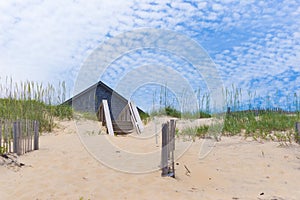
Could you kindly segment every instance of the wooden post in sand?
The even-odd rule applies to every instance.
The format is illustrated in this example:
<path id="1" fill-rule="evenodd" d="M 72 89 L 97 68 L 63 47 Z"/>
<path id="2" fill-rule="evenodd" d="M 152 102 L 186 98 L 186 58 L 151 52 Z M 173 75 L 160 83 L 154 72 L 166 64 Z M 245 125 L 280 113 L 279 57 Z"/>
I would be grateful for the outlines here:
<path id="1" fill-rule="evenodd" d="M 163 124 L 162 127 L 162 147 L 161 160 L 162 176 L 169 176 L 175 178 L 175 169 L 174 160 L 175 140 L 175 127 L 176 125 L 175 120 L 170 120 L 172 121 Z M 171 165 L 169 168 L 169 160 Z"/>
<path id="2" fill-rule="evenodd" d="M 176 124 L 175 120 L 170 120 L 170 128 L 169 133 L 170 131 L 169 138 L 169 143 L 170 149 L 169 147 L 171 154 L 171 158 L 170 156 L 171 163 L 172 177 L 175 178 L 175 167 L 174 158 L 175 142 L 175 134 Z"/>
<path id="3" fill-rule="evenodd" d="M 161 158 L 161 162 L 162 174 L 161 174 L 163 177 L 168 175 L 168 151 L 169 153 L 168 146 L 168 142 L 167 138 L 168 134 L 168 124 L 166 123 L 165 122 L 162 126 L 162 147 Z"/>
<path id="4" fill-rule="evenodd" d="M 38 150 L 39 148 L 39 122 L 35 120 L 34 122 L 33 120 L 34 126 L 33 130 L 34 128 L 34 150 Z"/>
<path id="5" fill-rule="evenodd" d="M 296 142 L 300 144 L 300 122 L 296 122 L 295 126 L 296 136 L 295 134 Z"/>

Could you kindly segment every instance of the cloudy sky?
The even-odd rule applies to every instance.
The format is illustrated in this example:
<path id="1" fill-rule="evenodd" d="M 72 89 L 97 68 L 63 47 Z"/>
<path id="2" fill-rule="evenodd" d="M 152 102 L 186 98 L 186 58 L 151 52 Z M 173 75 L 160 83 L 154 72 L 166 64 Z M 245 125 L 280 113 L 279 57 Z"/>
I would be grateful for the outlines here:
<path id="1" fill-rule="evenodd" d="M 242 88 L 246 100 L 248 91 L 256 92 L 258 96 L 281 96 L 272 102 L 274 106 L 283 105 L 287 95 L 300 94 L 300 2 L 295 0 L 261 1 L 250 0 L 240 1 L 231 0 L 199 1 L 190 1 L 178 0 L 174 1 L 154 0 L 131 1 L 117 0 L 113 1 L 97 0 L 15 0 L 0 1 L 0 68 L 2 81 L 6 76 L 11 77 L 16 81 L 29 80 L 54 84 L 60 81 L 66 81 L 71 94 L 75 91 L 76 81 L 82 67 L 91 54 L 100 46 L 125 33 L 145 28 L 152 29 L 167 30 L 186 37 L 198 44 L 211 59 L 214 64 L 225 87 L 229 87 L 233 84 L 237 87 Z M 153 71 L 153 65 L 160 69 L 171 67 L 181 75 L 191 86 L 194 91 L 208 85 L 204 75 L 195 76 L 193 63 L 182 56 L 160 48 L 152 49 L 146 47 L 118 55 L 111 61 L 104 74 L 92 74 L 114 88 L 118 87 L 119 79 L 140 66 L 150 65 Z M 135 92 L 136 96 L 148 91 L 148 104 L 154 91 L 144 86 L 140 86 L 140 90 Z M 145 109 L 147 104 L 138 99 L 142 105 Z"/>

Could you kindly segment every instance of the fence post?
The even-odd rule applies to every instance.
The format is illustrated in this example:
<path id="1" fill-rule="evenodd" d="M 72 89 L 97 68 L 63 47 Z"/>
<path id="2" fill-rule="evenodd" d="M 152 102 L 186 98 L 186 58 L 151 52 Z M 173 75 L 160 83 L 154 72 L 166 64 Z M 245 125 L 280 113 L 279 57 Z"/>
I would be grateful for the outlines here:
<path id="1" fill-rule="evenodd" d="M 30 150 L 33 151 L 34 150 L 33 147 L 33 140 L 34 132 L 33 134 L 34 128 L 33 130 L 33 125 L 32 121 L 30 121 L 29 126 L 30 130 L 29 128 L 30 138 Z"/>
<path id="2" fill-rule="evenodd" d="M 9 136 L 9 130 L 8 126 L 10 126 L 7 124 L 10 124 L 10 121 L 6 120 L 4 122 L 4 133 L 3 135 L 4 139 L 3 137 L 4 142 L 3 146 L 5 147 L 5 151 L 8 152 L 12 152 L 11 147 L 11 142 Z"/>
<path id="3" fill-rule="evenodd" d="M 25 153 L 29 152 L 30 151 L 29 148 L 29 136 L 28 125 L 28 121 L 26 118 L 25 123 Z"/>
<path id="4" fill-rule="evenodd" d="M 20 153 L 19 151 L 20 155 L 21 155 L 25 153 L 24 150 L 25 150 L 24 141 L 24 137 L 23 124 L 23 120 L 21 120 L 18 122 L 19 132 L 19 137 L 20 137 L 19 141 L 20 149 L 19 147 L 20 151 Z"/>
<path id="5" fill-rule="evenodd" d="M 18 127 L 17 122 L 13 122 L 13 153 L 14 153 L 18 154 L 19 152 L 19 144 L 18 146 L 19 142 L 19 131 Z"/>
<path id="6" fill-rule="evenodd" d="M 38 150 L 39 148 L 39 122 L 35 120 L 34 122 L 33 120 L 34 126 L 34 150 Z"/>
<path id="7" fill-rule="evenodd" d="M 171 146 L 170 151 L 174 151 L 175 149 L 175 136 L 176 128 L 176 124 L 175 120 L 170 120 L 170 138 Z"/>
<path id="8" fill-rule="evenodd" d="M 28 147 L 28 151 L 32 151 L 33 150 L 32 147 L 32 140 L 31 140 L 33 133 L 32 135 L 31 129 L 32 131 L 31 126 L 31 121 L 27 121 L 26 123 L 27 129 L 27 133 Z"/>
<path id="9" fill-rule="evenodd" d="M 18 150 L 17 155 L 22 155 L 23 153 L 23 137 L 22 133 L 23 134 L 21 125 L 21 121 L 17 121 L 18 137 L 18 145 L 17 143 L 18 147 Z"/>
<path id="10" fill-rule="evenodd" d="M 176 126 L 176 122 L 175 120 L 171 120 L 170 123 L 170 139 L 171 145 L 170 143 L 171 147 L 170 145 L 171 152 L 171 156 L 172 170 L 172 177 L 175 178 L 175 163 L 174 159 L 175 143 L 175 136 Z"/>
<path id="11" fill-rule="evenodd" d="M 296 142 L 300 144 L 300 122 L 296 122 L 295 126 L 296 136 L 295 134 Z"/>
<path id="12" fill-rule="evenodd" d="M 166 145 L 168 152 L 167 160 L 171 159 L 170 158 L 171 147 L 170 138 L 170 124 L 168 120 L 167 124 L 167 128 L 166 139 L 167 142 Z"/>
<path id="13" fill-rule="evenodd" d="M 162 172 L 161 176 L 163 176 L 163 177 L 168 175 L 168 151 L 169 153 L 168 146 L 168 136 L 167 138 L 168 132 L 168 124 L 166 123 L 165 122 L 162 126 L 162 145 L 161 160 L 161 164 Z"/>

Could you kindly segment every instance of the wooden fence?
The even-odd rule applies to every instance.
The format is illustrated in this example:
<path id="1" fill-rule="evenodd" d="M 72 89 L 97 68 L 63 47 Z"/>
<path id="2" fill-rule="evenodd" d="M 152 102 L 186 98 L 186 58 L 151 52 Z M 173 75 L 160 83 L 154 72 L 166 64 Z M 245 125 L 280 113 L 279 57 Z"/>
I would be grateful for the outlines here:
<path id="1" fill-rule="evenodd" d="M 175 171 L 174 160 L 175 140 L 175 134 L 176 124 L 175 120 L 170 120 L 170 122 L 164 123 L 162 126 L 162 145 L 161 158 L 162 176 L 169 176 L 175 178 Z"/>
<path id="2" fill-rule="evenodd" d="M 39 121 L 23 120 L 14 121 L 6 120 L 1 120 L 0 123 L 0 153 L 16 153 L 17 155 L 21 155 L 34 150 L 38 150 L 39 148 Z"/>

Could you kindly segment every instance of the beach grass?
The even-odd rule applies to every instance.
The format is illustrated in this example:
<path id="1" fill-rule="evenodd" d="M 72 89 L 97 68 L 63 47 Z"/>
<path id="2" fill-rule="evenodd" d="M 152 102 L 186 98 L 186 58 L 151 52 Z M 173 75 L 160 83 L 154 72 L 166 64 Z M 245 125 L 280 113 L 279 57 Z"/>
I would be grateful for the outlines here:
<path id="1" fill-rule="evenodd" d="M 297 93 L 295 93 L 286 98 L 285 109 L 282 109 L 274 106 L 271 101 L 277 98 L 267 95 L 265 98 L 257 97 L 256 92 L 246 92 L 248 97 L 247 101 L 242 98 L 246 96 L 242 90 L 233 86 L 230 88 L 226 88 L 224 92 L 225 96 L 224 108 L 227 108 L 227 113 L 224 113 L 223 125 L 222 130 L 222 135 L 227 136 L 242 135 L 246 138 L 251 137 L 256 140 L 261 139 L 277 141 L 284 143 L 287 142 L 291 142 L 298 139 L 297 138 L 295 127 L 295 123 L 300 121 L 300 102 Z M 205 125 L 201 125 L 203 126 L 189 127 L 183 130 L 179 131 L 179 135 L 187 135 L 193 137 L 198 137 L 202 138 L 207 136 L 209 128 Z M 261 103 L 258 108 L 254 108 L 255 104 L 257 107 L 257 99 L 261 99 Z M 206 110 L 215 110 L 210 108 Z"/>
<path id="2" fill-rule="evenodd" d="M 0 119 L 17 120 L 25 119 L 34 120 L 38 120 L 40 125 L 40 131 L 52 131 L 53 127 L 55 126 L 54 121 L 55 118 L 64 119 L 71 119 L 73 116 L 73 110 L 71 106 L 61 105 L 61 103 L 65 100 L 66 92 L 65 82 L 59 82 L 58 88 L 53 86 L 54 85 L 48 84 L 44 85 L 41 83 L 31 81 L 19 82 L 14 82 L 12 78 L 6 77 L 4 83 L 0 83 Z"/>
<path id="3" fill-rule="evenodd" d="M 189 119 L 195 119 L 206 118 L 210 118 L 211 116 L 211 114 L 203 111 L 193 112 L 182 112 L 173 107 L 169 105 L 167 107 L 159 109 L 160 110 L 155 110 L 150 113 L 150 116 L 154 117 L 155 116 L 168 116 L 176 118 Z"/>

